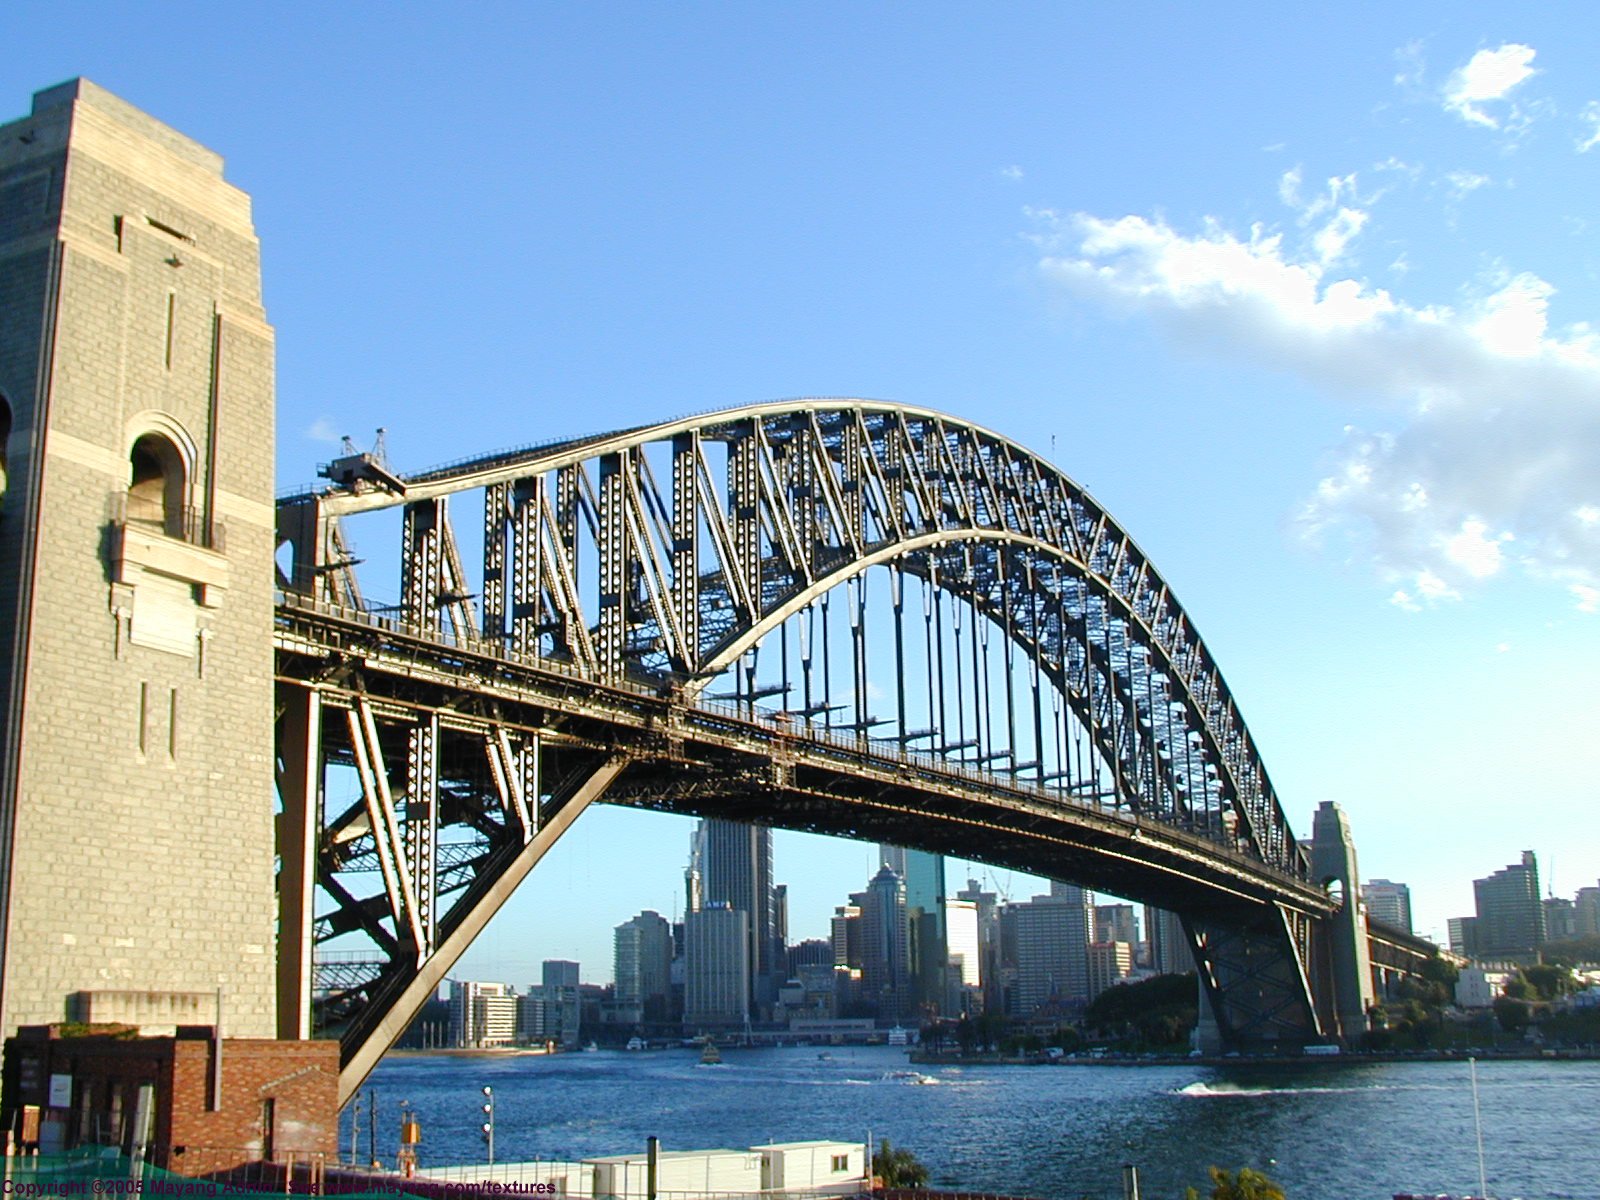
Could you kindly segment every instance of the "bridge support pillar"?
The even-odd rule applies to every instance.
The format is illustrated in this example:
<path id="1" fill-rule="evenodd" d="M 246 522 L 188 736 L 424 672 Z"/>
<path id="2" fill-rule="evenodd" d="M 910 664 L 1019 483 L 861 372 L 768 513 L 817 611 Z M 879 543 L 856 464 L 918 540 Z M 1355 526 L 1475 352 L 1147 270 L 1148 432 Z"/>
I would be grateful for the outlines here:
<path id="1" fill-rule="evenodd" d="M 1314 818 L 1311 859 L 1313 878 L 1325 885 L 1337 883 L 1344 899 L 1340 911 L 1320 924 L 1319 935 L 1326 944 L 1326 953 L 1320 957 L 1324 968 L 1316 973 L 1318 1004 L 1330 1031 L 1349 1044 L 1359 1039 L 1369 1028 L 1369 1011 L 1376 1003 L 1366 926 L 1361 910 L 1356 852 L 1346 816 L 1335 802 L 1322 802 Z"/>

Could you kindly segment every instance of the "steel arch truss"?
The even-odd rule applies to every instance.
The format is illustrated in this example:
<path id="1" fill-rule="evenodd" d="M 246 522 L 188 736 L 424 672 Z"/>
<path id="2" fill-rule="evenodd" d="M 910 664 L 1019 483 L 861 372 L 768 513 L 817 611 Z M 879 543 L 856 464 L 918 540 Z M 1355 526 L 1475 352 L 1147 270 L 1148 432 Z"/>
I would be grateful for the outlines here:
<path id="1" fill-rule="evenodd" d="M 296 605 L 384 625 L 412 638 L 554 670 L 599 688 L 645 685 L 665 696 L 693 697 L 724 672 L 751 661 L 746 699 L 755 699 L 753 656 L 765 638 L 849 585 L 851 616 L 862 614 L 854 582 L 880 566 L 891 572 L 897 628 L 905 580 L 970 607 L 1028 665 L 1036 698 L 1047 687 L 1072 711 L 1109 779 L 1109 808 L 1198 836 L 1303 888 L 1309 870 L 1233 697 L 1194 624 L 1137 545 L 1084 490 L 1051 464 L 991 431 L 928 410 L 864 401 L 808 400 L 767 404 L 479 458 L 404 478 L 365 455 L 332 464 L 333 488 L 280 501 L 279 538 L 293 549 L 279 584 Z M 343 873 L 381 877 L 381 890 L 346 894 L 323 933 L 364 933 L 386 963 L 427 964 L 459 920 L 439 911 L 446 893 L 486 888 L 490 861 L 536 839 L 553 801 L 526 774 L 542 756 L 484 713 L 440 727 L 438 713 L 392 711 L 360 698 L 340 699 L 312 737 L 293 687 L 282 742 L 307 741 L 359 780 L 358 795 L 320 824 L 315 851 L 284 858 L 336 898 Z M 1250 930 L 1193 927 L 1194 946 L 1216 966 L 1207 985 L 1234 1033 L 1319 1026 L 1305 987 L 1309 925 L 1281 915 Z M 394 607 L 367 602 L 342 523 L 376 509 L 399 509 L 402 525 Z M 472 504 L 482 566 L 473 582 L 449 517 L 452 498 Z M 1001 763 L 980 743 L 968 761 L 1020 782 L 1048 784 L 1044 761 Z M 303 783 L 284 790 L 290 825 L 317 828 L 305 797 L 321 793 Z M 575 765 L 567 791 L 578 796 L 604 773 L 604 756 Z M 362 993 L 361 981 L 342 967 L 341 990 L 326 989 L 327 1011 Z M 281 747 L 286 776 L 306 778 L 305 753 Z M 857 662 L 855 734 L 869 732 Z M 833 707 L 827 694 L 796 714 L 807 721 Z M 1275 1000 L 1262 982 L 1266 956 L 1276 955 Z M 441 841 L 445 829 L 472 831 L 465 841 Z M 448 853 L 459 856 L 455 875 L 439 867 Z"/>

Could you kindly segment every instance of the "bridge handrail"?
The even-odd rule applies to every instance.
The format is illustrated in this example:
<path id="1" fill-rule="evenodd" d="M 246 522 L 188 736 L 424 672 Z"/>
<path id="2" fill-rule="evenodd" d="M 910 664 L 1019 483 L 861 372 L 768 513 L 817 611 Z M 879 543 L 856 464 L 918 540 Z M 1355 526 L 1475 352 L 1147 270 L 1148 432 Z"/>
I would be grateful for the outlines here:
<path id="1" fill-rule="evenodd" d="M 781 711 L 698 697 L 686 705 L 688 713 L 737 722 L 740 726 L 801 740 L 813 745 L 849 752 L 855 762 L 865 755 L 901 768 L 915 767 L 936 778 L 964 780 L 992 792 L 1002 791 L 1029 796 L 1046 804 L 1128 823 L 1136 829 L 1158 831 L 1164 836 L 1190 842 L 1253 872 L 1264 872 L 1305 886 L 1305 882 L 1232 844 L 1132 812 L 1085 801 L 1064 788 L 998 774 L 894 741 L 854 732 L 846 734 L 802 720 L 791 720 L 784 731 L 772 728 L 785 722 Z M 559 659 L 515 653 L 497 639 L 460 639 L 442 629 L 428 632 L 400 619 L 281 589 L 276 594 L 279 609 L 302 610 L 328 619 L 356 624 L 435 647 L 444 647 L 507 663 L 526 670 L 555 674 L 591 686 L 628 692 L 642 698 L 661 699 L 664 680 L 648 683 L 634 679 L 613 679 L 599 685 L 576 665 Z"/>

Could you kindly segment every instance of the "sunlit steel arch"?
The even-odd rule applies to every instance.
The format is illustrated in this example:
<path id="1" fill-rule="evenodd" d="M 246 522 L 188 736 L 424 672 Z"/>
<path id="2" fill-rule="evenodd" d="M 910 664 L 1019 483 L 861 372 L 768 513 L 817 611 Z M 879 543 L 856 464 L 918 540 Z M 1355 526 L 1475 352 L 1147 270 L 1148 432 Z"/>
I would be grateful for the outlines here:
<path id="1" fill-rule="evenodd" d="M 1140 712 L 1137 674 L 1131 644 L 1116 655 L 1108 634 L 1102 647 L 1084 635 L 1084 663 L 1103 675 L 1132 732 L 1143 716 L 1151 726 L 1155 755 L 1172 774 L 1173 734 L 1200 739 L 1203 760 L 1215 766 L 1222 801 L 1236 813 L 1241 837 L 1263 860 L 1301 877 L 1305 863 L 1246 726 L 1217 666 L 1171 590 L 1130 536 L 1082 488 L 1051 464 L 989 429 L 919 407 L 856 400 L 812 399 L 764 403 L 489 456 L 408 477 L 401 496 L 379 487 L 323 497 L 324 512 L 331 517 L 399 504 L 413 505 L 460 491 L 503 486 L 539 473 L 626 460 L 648 445 L 692 440 L 733 441 L 767 450 L 799 435 L 826 443 L 843 485 L 878 486 L 883 507 L 878 539 L 861 538 L 817 573 L 797 573 L 792 585 L 769 598 L 761 595 L 760 520 L 756 517 L 756 553 L 695 578 L 697 591 L 736 592 L 727 579 L 736 570 L 753 576 L 743 615 L 710 641 L 683 642 L 672 664 L 692 691 L 820 594 L 877 563 L 896 562 L 916 571 L 919 553 L 937 546 L 995 543 L 1025 547 L 1059 584 L 1061 567 L 1086 585 L 1083 619 L 1098 597 L 1101 621 L 1120 623 L 1126 639 L 1149 654 L 1144 671 L 1157 670 L 1184 719 L 1163 721 L 1168 738 L 1157 737 L 1155 704 Z M 1056 628 L 1050 674 L 1081 716 L 1090 700 L 1066 678 L 1064 631 Z M 741 499 L 760 509 L 761 461 L 750 454 L 751 494 Z M 1137 805 L 1138 782 L 1117 773 L 1122 800 Z M 675 506 L 698 484 L 673 481 Z M 739 549 L 724 531 L 723 559 L 739 559 Z M 765 513 L 775 544 L 783 517 Z M 1012 636 L 1029 649 L 1034 640 L 1013 626 Z M 1098 748 L 1112 758 L 1120 752 L 1103 737 Z M 1056 598 L 1040 571 L 1028 576 Z M 729 463 L 729 508 L 737 467 Z M 854 516 L 865 535 L 865 513 Z M 920 492 L 921 505 L 903 505 Z M 888 476 L 902 470 L 898 486 Z"/>

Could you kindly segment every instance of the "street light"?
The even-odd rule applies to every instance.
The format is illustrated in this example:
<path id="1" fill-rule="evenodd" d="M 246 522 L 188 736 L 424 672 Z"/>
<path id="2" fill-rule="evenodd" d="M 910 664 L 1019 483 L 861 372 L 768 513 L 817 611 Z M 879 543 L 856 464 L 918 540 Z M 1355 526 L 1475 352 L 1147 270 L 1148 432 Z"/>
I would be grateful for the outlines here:
<path id="1" fill-rule="evenodd" d="M 494 1162 L 494 1100 L 492 1087 L 485 1085 L 482 1090 L 485 1100 L 482 1106 L 482 1111 L 486 1118 L 481 1127 L 482 1132 L 487 1146 L 488 1164 L 492 1166 Z"/>

